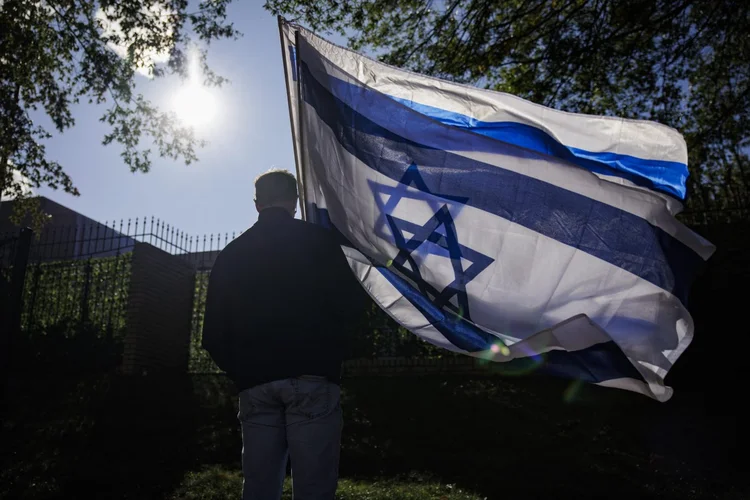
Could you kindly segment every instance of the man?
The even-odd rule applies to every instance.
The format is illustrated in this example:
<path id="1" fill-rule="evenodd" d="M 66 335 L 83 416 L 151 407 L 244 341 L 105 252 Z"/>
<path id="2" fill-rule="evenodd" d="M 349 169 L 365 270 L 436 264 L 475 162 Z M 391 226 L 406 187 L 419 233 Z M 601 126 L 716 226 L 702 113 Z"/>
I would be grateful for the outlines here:
<path id="1" fill-rule="evenodd" d="M 367 296 L 351 271 L 332 231 L 296 219 L 297 185 L 294 176 L 286 171 L 272 170 L 257 178 L 255 203 L 259 214 L 258 222 L 226 247 L 217 258 L 210 277 L 203 333 L 203 344 L 218 365 L 233 381 L 239 390 L 239 412 L 243 441 L 243 499 L 280 499 L 287 461 L 291 457 L 294 496 L 296 500 L 333 499 L 337 484 L 342 418 L 339 387 L 341 368 L 353 330 L 367 302 Z"/>

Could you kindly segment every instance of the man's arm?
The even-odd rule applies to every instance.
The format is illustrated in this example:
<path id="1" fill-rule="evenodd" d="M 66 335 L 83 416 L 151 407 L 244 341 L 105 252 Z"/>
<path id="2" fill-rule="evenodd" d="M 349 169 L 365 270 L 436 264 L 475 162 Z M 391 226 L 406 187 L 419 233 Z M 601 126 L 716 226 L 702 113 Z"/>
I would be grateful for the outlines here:
<path id="1" fill-rule="evenodd" d="M 348 331 L 342 332 L 344 336 L 338 340 L 338 353 L 344 360 L 353 358 L 356 343 L 355 337 L 363 326 L 366 316 L 366 310 L 372 306 L 373 301 L 350 267 L 347 259 L 340 245 L 337 241 L 331 250 L 332 262 L 332 278 L 340 289 L 340 320 L 345 321 L 349 327 Z"/>
<path id="2" fill-rule="evenodd" d="M 346 291 L 344 295 L 347 297 L 347 308 L 350 312 L 352 317 L 359 319 L 363 316 L 366 309 L 372 304 L 372 300 L 350 267 L 343 248 L 345 246 L 349 246 L 350 244 L 343 235 L 334 229 L 330 235 L 331 252 L 334 262 L 331 266 L 337 270 L 334 274 L 335 278 Z"/>
<path id="3" fill-rule="evenodd" d="M 219 368 L 231 376 L 232 370 L 231 353 L 231 333 L 228 327 L 229 323 L 226 297 L 228 293 L 228 285 L 224 277 L 223 268 L 217 259 L 209 280 L 202 335 L 202 345 L 209 353 Z"/>

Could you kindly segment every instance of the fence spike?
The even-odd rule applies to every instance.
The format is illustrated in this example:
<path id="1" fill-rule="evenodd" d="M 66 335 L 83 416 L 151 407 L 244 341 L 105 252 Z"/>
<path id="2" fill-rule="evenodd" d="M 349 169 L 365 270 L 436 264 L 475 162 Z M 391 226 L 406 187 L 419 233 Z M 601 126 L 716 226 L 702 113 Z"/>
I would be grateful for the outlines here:
<path id="1" fill-rule="evenodd" d="M 103 240 L 106 241 L 108 240 L 112 241 L 112 236 L 109 230 L 108 224 L 108 220 L 105 220 L 104 227 L 104 233 Z M 114 245 L 110 245 L 110 250 L 111 248 Z"/>
<path id="2" fill-rule="evenodd" d="M 122 248 L 123 243 L 123 239 L 127 242 L 131 236 L 131 220 L 129 217 L 128 221 L 127 230 L 125 236 L 125 238 L 123 238 L 123 235 L 119 235 L 118 240 L 118 253 L 121 246 Z M 135 225 L 136 231 L 137 233 L 138 218 L 135 219 Z"/>

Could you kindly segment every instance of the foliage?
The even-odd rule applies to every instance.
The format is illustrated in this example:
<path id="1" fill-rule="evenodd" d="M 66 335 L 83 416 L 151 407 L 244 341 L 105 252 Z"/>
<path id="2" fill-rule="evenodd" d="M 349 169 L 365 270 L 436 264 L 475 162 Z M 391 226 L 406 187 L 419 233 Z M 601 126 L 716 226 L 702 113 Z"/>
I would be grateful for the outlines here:
<path id="1" fill-rule="evenodd" d="M 430 500 L 434 499 L 457 500 L 478 500 L 482 498 L 465 492 L 453 485 L 444 485 L 430 481 L 416 480 L 399 480 L 392 477 L 372 480 L 361 480 L 341 479 L 335 498 L 342 500 L 389 500 L 393 499 L 408 500 Z M 210 466 L 198 472 L 188 472 L 184 481 L 172 496 L 172 500 L 225 499 L 234 498 L 242 488 L 242 473 L 238 470 L 229 470 L 216 466 Z M 287 500 L 292 498 L 292 484 L 288 478 L 284 484 L 282 499 Z"/>
<path id="2" fill-rule="evenodd" d="M 28 331 L 13 344 L 12 370 L 17 373 L 46 373 L 62 374 L 105 373 L 117 369 L 121 364 L 123 347 L 122 338 L 114 338 L 95 325 L 88 323 L 82 325 L 74 321 L 62 321 L 58 323 Z"/>
<path id="3" fill-rule="evenodd" d="M 455 355 L 451 352 L 437 347 L 424 341 L 401 326 L 377 305 L 373 302 L 368 309 L 360 324 L 359 328 L 354 334 L 352 345 L 352 358 L 407 357 L 433 357 L 437 358 Z"/>
<path id="4" fill-rule="evenodd" d="M 351 358 L 372 358 L 396 356 L 415 357 L 440 357 L 453 356 L 451 352 L 432 345 L 420 339 L 399 325 L 384 312 L 375 303 L 371 303 L 358 328 L 353 334 L 353 340 L 351 346 Z M 201 345 L 203 323 L 209 275 L 210 271 L 200 271 L 196 273 L 191 333 L 189 367 L 190 373 L 220 373 L 219 369 Z"/>
<path id="5" fill-rule="evenodd" d="M 99 371 L 113 369 L 120 365 L 126 321 L 126 310 L 131 258 L 129 253 L 120 256 L 83 260 L 40 262 L 29 266 L 24 286 L 24 307 L 22 313 L 22 335 L 16 339 L 13 348 L 15 365 L 17 370 L 72 371 Z"/>
<path id="6" fill-rule="evenodd" d="M 672 499 L 701 498 L 732 499 L 748 498 L 734 418 L 698 393 L 661 405 L 635 394 L 582 385 L 574 398 L 562 399 L 568 382 L 542 377 L 472 379 L 449 376 L 386 377 L 345 380 L 341 397 L 345 421 L 342 440 L 340 498 L 442 498 L 461 498 L 457 490 L 470 491 L 487 498 L 649 498 Z M 114 376 L 68 377 L 56 376 L 40 378 L 21 376 L 10 381 L 0 432 L 0 499 L 99 498 L 104 490 L 107 499 L 180 498 L 238 498 L 241 440 L 236 414 L 236 390 L 222 377 L 205 375 L 177 378 Z M 726 397 L 722 402 L 735 404 L 738 398 Z"/>
<path id="7" fill-rule="evenodd" d="M 569 111 L 654 120 L 678 129 L 685 137 L 689 150 L 691 209 L 698 210 L 745 206 L 750 202 L 750 50 L 750 3 L 731 0 L 514 0 L 499 2 L 491 0 L 449 0 L 442 2 L 414 0 L 266 0 L 266 10 L 290 17 L 319 32 L 335 31 L 348 36 L 349 46 L 357 50 L 369 49 L 387 63 L 423 73 L 518 95 L 531 101 Z"/>
<path id="8" fill-rule="evenodd" d="M 238 33 L 227 19 L 227 6 L 231 0 L 203 0 L 191 11 L 187 0 L 110 1 L 76 0 L 4 0 L 0 5 L 0 127 L 0 185 L 0 191 L 23 197 L 22 186 L 12 182 L 11 166 L 37 187 L 44 185 L 77 195 L 78 191 L 62 166 L 47 156 L 44 141 L 52 136 L 52 130 L 38 122 L 39 115 L 43 113 L 58 133 L 76 125 L 72 106 L 82 101 L 106 106 L 100 120 L 111 128 L 104 138 L 104 144 L 117 143 L 122 147 L 122 158 L 132 171 L 149 171 L 153 147 L 159 155 L 191 162 L 196 160 L 195 148 L 201 144 L 191 128 L 180 125 L 174 114 L 162 111 L 135 89 L 137 72 L 156 78 L 170 74 L 186 76 L 189 50 L 197 50 L 206 84 L 220 85 L 224 80 L 209 69 L 206 63 L 206 47 L 213 40 L 236 37 Z"/>
<path id="9" fill-rule="evenodd" d="M 197 271 L 195 277 L 195 283 L 192 314 L 189 359 L 189 371 L 192 373 L 219 373 L 221 372 L 212 359 L 206 350 L 202 348 L 202 333 L 208 286 L 210 271 Z"/>
<path id="10" fill-rule="evenodd" d="M 45 262 L 41 262 L 28 266 L 24 290 L 24 309 L 22 315 L 22 326 L 29 335 L 44 335 L 53 330 L 66 337 L 74 336 L 81 325 L 112 338 L 121 338 L 125 329 L 127 297 L 130 277 L 131 255 L 127 254 L 94 259 Z"/>

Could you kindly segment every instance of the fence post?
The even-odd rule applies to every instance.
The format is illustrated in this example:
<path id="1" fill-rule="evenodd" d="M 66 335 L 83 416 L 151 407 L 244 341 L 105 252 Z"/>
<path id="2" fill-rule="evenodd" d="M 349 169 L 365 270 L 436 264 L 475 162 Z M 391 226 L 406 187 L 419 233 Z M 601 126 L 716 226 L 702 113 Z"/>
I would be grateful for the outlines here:
<path id="1" fill-rule="evenodd" d="M 38 289 L 41 270 L 41 259 L 39 259 L 33 271 L 33 278 L 31 286 L 31 294 L 30 301 L 28 305 L 27 314 L 27 323 L 26 325 L 28 329 L 33 331 L 34 325 L 34 310 L 36 302 L 37 294 Z"/>
<path id="2" fill-rule="evenodd" d="M 89 301 L 91 281 L 92 269 L 91 258 L 89 258 L 86 263 L 84 281 L 85 279 L 83 292 L 81 298 L 81 311 L 79 333 L 82 333 L 88 321 L 89 311 Z"/>
<path id="3" fill-rule="evenodd" d="M 8 315 L 3 319 L 6 323 L 0 331 L 0 369 L 2 397 L 4 403 L 10 367 L 11 353 L 14 341 L 20 336 L 24 285 L 27 264 L 29 256 L 33 231 L 29 228 L 22 228 L 16 243 L 8 300 Z"/>

